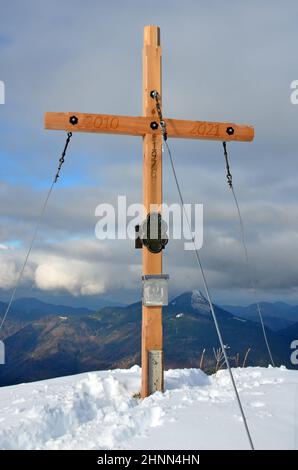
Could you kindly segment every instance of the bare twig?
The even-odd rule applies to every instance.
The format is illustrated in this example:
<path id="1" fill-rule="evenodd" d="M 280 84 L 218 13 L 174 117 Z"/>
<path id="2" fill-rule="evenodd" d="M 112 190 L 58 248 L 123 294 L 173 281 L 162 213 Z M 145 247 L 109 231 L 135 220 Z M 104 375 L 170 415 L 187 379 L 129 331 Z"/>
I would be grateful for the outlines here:
<path id="1" fill-rule="evenodd" d="M 204 348 L 201 355 L 200 363 L 199 367 L 202 371 L 204 367 L 204 358 L 206 350 L 205 348 Z"/>
<path id="2" fill-rule="evenodd" d="M 239 368 L 237 367 L 239 367 L 239 363 L 240 357 L 239 353 L 237 353 L 235 359 L 235 367 Z"/>
<path id="3" fill-rule="evenodd" d="M 245 355 L 242 366 L 244 369 L 247 359 L 248 355 L 251 350 L 251 348 L 248 348 Z"/>

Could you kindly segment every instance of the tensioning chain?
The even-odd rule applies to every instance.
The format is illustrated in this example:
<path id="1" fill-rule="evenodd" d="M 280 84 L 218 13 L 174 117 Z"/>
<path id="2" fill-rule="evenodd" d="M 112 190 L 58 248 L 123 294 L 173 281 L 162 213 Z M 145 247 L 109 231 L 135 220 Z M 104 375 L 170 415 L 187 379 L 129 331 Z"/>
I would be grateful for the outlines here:
<path id="1" fill-rule="evenodd" d="M 224 151 L 224 155 L 226 164 L 226 169 L 227 173 L 226 175 L 228 184 L 231 189 L 233 187 L 232 180 L 232 175 L 230 171 L 230 169 L 228 157 L 226 142 L 224 142 L 226 141 L 222 142 Z"/>
<path id="2" fill-rule="evenodd" d="M 68 132 L 66 142 L 61 156 L 59 160 L 59 163 L 56 175 L 55 176 L 54 183 L 56 183 L 60 175 L 60 172 L 63 164 L 65 160 L 66 152 L 72 136 L 72 132 Z"/>
<path id="3" fill-rule="evenodd" d="M 156 104 L 156 109 L 158 114 L 160 127 L 161 127 L 162 133 L 165 142 L 167 139 L 167 130 L 165 121 L 163 119 L 160 101 L 161 103 L 161 98 L 159 94 L 156 90 L 152 90 L 154 91 L 151 91 L 150 96 L 155 100 Z"/>

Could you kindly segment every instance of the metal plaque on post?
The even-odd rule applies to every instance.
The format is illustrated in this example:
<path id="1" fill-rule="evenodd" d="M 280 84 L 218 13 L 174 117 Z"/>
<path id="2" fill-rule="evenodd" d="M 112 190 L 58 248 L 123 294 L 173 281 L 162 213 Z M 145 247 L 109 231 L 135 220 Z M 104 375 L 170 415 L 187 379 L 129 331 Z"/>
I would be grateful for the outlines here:
<path id="1" fill-rule="evenodd" d="M 163 392 L 163 350 L 152 350 L 148 352 L 149 382 L 148 386 L 149 390 L 149 394 L 155 393 L 157 391 Z"/>

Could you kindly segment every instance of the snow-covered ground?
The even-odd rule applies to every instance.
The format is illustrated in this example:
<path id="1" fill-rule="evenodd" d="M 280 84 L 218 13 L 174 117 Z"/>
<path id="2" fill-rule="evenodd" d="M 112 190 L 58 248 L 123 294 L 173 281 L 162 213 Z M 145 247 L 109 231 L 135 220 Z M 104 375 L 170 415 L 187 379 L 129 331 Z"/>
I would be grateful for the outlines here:
<path id="1" fill-rule="evenodd" d="M 198 369 L 171 370 L 166 373 L 166 392 L 156 394 L 142 401 L 132 396 L 139 391 L 140 379 L 140 368 L 135 366 L 129 370 L 119 370 L 90 373 L 9 387 L 0 388 L 0 449 L 244 449 L 249 447 L 227 372 L 222 370 L 210 378 Z M 298 449 L 298 371 L 291 371 L 281 368 L 257 368 L 233 369 L 256 449 Z"/>

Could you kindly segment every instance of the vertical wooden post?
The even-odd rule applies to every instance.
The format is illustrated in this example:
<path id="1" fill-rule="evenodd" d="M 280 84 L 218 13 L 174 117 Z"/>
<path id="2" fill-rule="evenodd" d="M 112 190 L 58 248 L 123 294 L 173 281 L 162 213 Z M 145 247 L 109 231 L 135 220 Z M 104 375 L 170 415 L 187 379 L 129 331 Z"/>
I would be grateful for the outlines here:
<path id="1" fill-rule="evenodd" d="M 143 398 L 158 390 L 163 392 L 163 370 L 162 351 L 163 347 L 162 328 L 162 307 L 148 307 L 142 306 L 142 390 L 141 394 Z M 151 90 L 157 90 L 160 95 L 162 94 L 161 86 L 161 62 L 160 29 L 156 26 L 145 26 L 144 31 L 143 70 L 143 115 L 152 118 L 152 121 L 158 122 L 158 117 L 156 111 L 155 102 L 150 96 Z M 146 211 L 145 217 L 152 209 L 152 204 L 156 205 L 155 212 L 162 203 L 162 138 L 159 132 L 158 134 L 145 134 L 143 141 L 143 201 Z M 150 252 L 145 246 L 142 250 L 143 262 L 143 274 L 162 274 L 162 253 L 154 254 Z M 153 351 L 160 351 L 162 360 L 158 363 L 150 358 L 154 357 Z M 152 376 L 156 377 L 153 385 L 152 383 Z"/>

